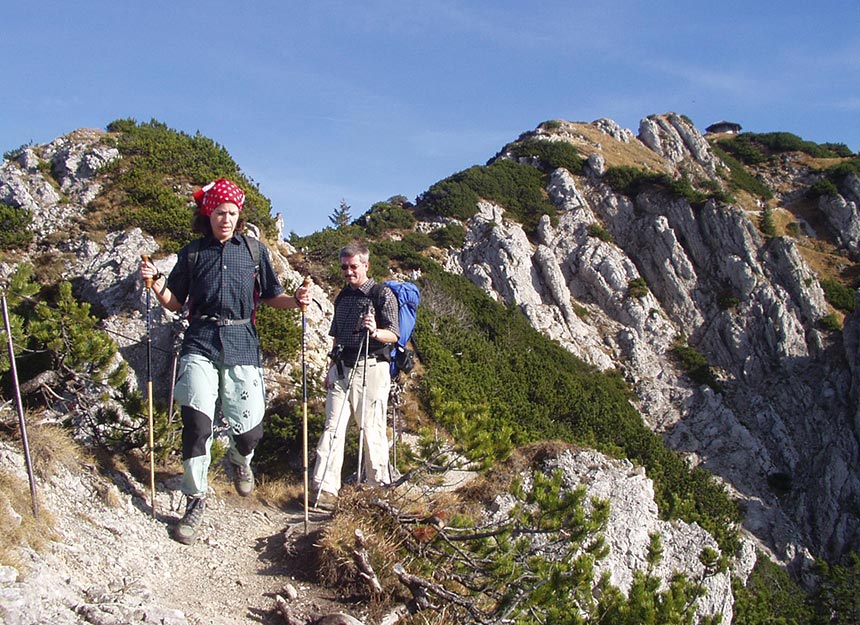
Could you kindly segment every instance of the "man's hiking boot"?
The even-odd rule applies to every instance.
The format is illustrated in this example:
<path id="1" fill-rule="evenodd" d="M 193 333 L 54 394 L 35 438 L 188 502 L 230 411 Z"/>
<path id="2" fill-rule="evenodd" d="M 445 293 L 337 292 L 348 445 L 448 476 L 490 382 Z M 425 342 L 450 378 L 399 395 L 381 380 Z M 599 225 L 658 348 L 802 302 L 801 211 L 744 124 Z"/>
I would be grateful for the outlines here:
<path id="1" fill-rule="evenodd" d="M 322 490 L 313 505 L 316 510 L 327 512 L 332 512 L 336 506 L 338 497 L 331 493 Z"/>
<path id="2" fill-rule="evenodd" d="M 183 544 L 189 545 L 193 543 L 199 531 L 205 509 L 206 504 L 204 496 L 196 498 L 188 498 L 185 513 L 183 517 L 176 526 L 174 534 L 176 540 Z"/>
<path id="3" fill-rule="evenodd" d="M 253 473 L 250 466 L 231 463 L 233 470 L 233 477 L 234 485 L 238 494 L 243 497 L 246 497 L 250 495 L 254 489 L 255 483 Z"/>

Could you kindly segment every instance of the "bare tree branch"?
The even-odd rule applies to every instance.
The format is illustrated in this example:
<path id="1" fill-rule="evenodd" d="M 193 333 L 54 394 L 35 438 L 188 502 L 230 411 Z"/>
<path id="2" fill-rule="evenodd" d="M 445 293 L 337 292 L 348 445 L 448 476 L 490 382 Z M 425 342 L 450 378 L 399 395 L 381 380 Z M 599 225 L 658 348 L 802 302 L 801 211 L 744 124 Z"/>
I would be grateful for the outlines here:
<path id="1" fill-rule="evenodd" d="M 370 558 L 366 545 L 364 535 L 361 529 L 357 528 L 355 531 L 356 547 L 353 552 L 354 557 L 360 576 L 366 580 L 374 593 L 381 594 L 383 590 L 382 586 L 369 560 Z"/>

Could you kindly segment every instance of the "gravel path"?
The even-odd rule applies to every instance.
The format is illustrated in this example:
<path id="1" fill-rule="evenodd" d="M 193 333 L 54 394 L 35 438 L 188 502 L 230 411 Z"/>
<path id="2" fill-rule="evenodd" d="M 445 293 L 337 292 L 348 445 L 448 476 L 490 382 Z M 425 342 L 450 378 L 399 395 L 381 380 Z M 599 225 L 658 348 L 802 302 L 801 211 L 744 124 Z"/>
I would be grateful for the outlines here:
<path id="1" fill-rule="evenodd" d="M 275 596 L 289 583 L 297 589 L 300 597 L 293 605 L 296 615 L 350 611 L 349 606 L 338 604 L 334 591 L 314 584 L 314 546 L 321 524 L 327 517 L 312 513 L 307 535 L 304 531 L 304 516 L 300 505 L 285 510 L 265 505 L 252 496 L 246 499 L 231 495 L 209 497 L 200 537 L 192 546 L 181 545 L 171 538 L 171 530 L 184 509 L 184 498 L 176 491 L 177 477 L 158 484 L 156 519 L 151 516 L 148 488 L 136 482 L 128 473 L 117 471 L 109 478 L 97 474 L 91 466 L 79 471 L 60 470 L 50 479 L 37 482 L 41 513 L 52 516 L 56 533 L 46 550 L 24 550 L 25 573 L 0 566 L 0 621 L 9 625 L 89 623 L 96 625 L 142 624 L 185 625 L 223 625 L 247 622 L 281 625 L 284 621 L 275 610 Z M 20 453 L 0 442 L 0 468 L 19 477 L 26 488 L 27 479 Z M 0 491 L 0 506 L 6 500 Z"/>

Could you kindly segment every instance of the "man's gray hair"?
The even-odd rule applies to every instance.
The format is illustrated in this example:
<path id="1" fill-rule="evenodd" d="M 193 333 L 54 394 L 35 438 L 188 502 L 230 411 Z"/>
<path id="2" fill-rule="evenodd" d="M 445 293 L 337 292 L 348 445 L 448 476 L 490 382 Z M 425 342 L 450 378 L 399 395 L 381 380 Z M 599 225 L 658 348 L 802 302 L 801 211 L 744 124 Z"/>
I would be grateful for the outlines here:
<path id="1" fill-rule="evenodd" d="M 369 261 L 369 249 L 363 243 L 357 242 L 352 242 L 341 248 L 339 255 L 339 259 L 349 258 L 357 256 L 361 262 L 366 263 Z"/>

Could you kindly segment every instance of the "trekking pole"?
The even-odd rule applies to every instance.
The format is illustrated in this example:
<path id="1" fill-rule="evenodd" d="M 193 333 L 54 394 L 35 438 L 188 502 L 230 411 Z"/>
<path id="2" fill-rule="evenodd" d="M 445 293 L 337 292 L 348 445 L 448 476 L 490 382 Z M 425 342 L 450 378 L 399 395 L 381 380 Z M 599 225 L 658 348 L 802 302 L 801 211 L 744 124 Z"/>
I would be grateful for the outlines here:
<path id="1" fill-rule="evenodd" d="M 179 352 L 178 346 L 173 353 L 171 375 L 171 381 L 168 405 L 168 419 L 169 423 L 173 424 L 174 406 L 174 400 L 176 377 L 178 364 Z"/>
<path id="2" fill-rule="evenodd" d="M 397 470 L 397 404 L 399 401 L 399 394 L 396 389 L 396 381 L 392 383 L 392 391 L 391 395 L 392 415 L 392 423 L 393 437 L 392 454 L 393 458 L 392 462 L 395 473 Z"/>
<path id="3" fill-rule="evenodd" d="M 2 307 L 5 330 L 7 335 L 10 364 L 10 368 L 12 375 L 12 380 L 16 398 L 16 405 L 22 438 L 22 443 L 25 461 L 27 469 L 34 517 L 38 517 L 38 505 L 36 495 L 35 479 L 30 454 L 26 426 L 21 397 L 16 365 L 13 341 L 7 305 L 7 301 L 5 291 L 2 296 Z"/>
<path id="4" fill-rule="evenodd" d="M 303 417 L 302 426 L 303 461 L 304 527 L 305 534 L 308 534 L 309 511 L 308 438 L 307 393 L 306 337 L 307 320 L 306 313 L 306 305 L 302 304 L 301 309 L 302 331 L 301 356 L 302 378 Z M 309 288 L 312 279 L 308 276 L 304 280 L 303 285 L 305 289 Z"/>
<path id="5" fill-rule="evenodd" d="M 350 372 L 344 401 L 343 401 L 337 418 L 334 424 L 335 426 L 329 446 L 329 450 L 323 466 L 322 476 L 318 486 L 314 502 L 314 506 L 318 505 L 322 490 L 322 480 L 327 472 L 337 438 L 337 434 L 340 428 L 340 423 L 344 415 L 346 408 L 349 404 L 349 399 L 355 374 L 359 368 L 353 366 Z"/>
<path id="6" fill-rule="evenodd" d="M 368 329 L 365 333 L 362 383 L 361 398 L 361 409 L 359 417 L 359 436 L 358 459 L 358 464 L 356 482 L 357 486 L 361 484 L 362 476 L 362 468 L 364 436 L 364 421 L 366 405 L 366 398 L 367 384 L 366 380 L 367 368 L 367 362 L 369 350 L 369 346 L 370 334 Z"/>
<path id="7" fill-rule="evenodd" d="M 147 347 L 147 378 L 148 412 L 149 455 L 150 473 L 151 513 L 154 519 L 156 515 L 155 494 L 154 444 L 153 390 L 152 376 L 151 347 L 152 340 L 151 333 L 151 289 L 153 282 L 152 278 L 145 279 L 146 305 Z M 141 255 L 142 260 L 147 263 L 151 262 L 149 255 Z"/>

